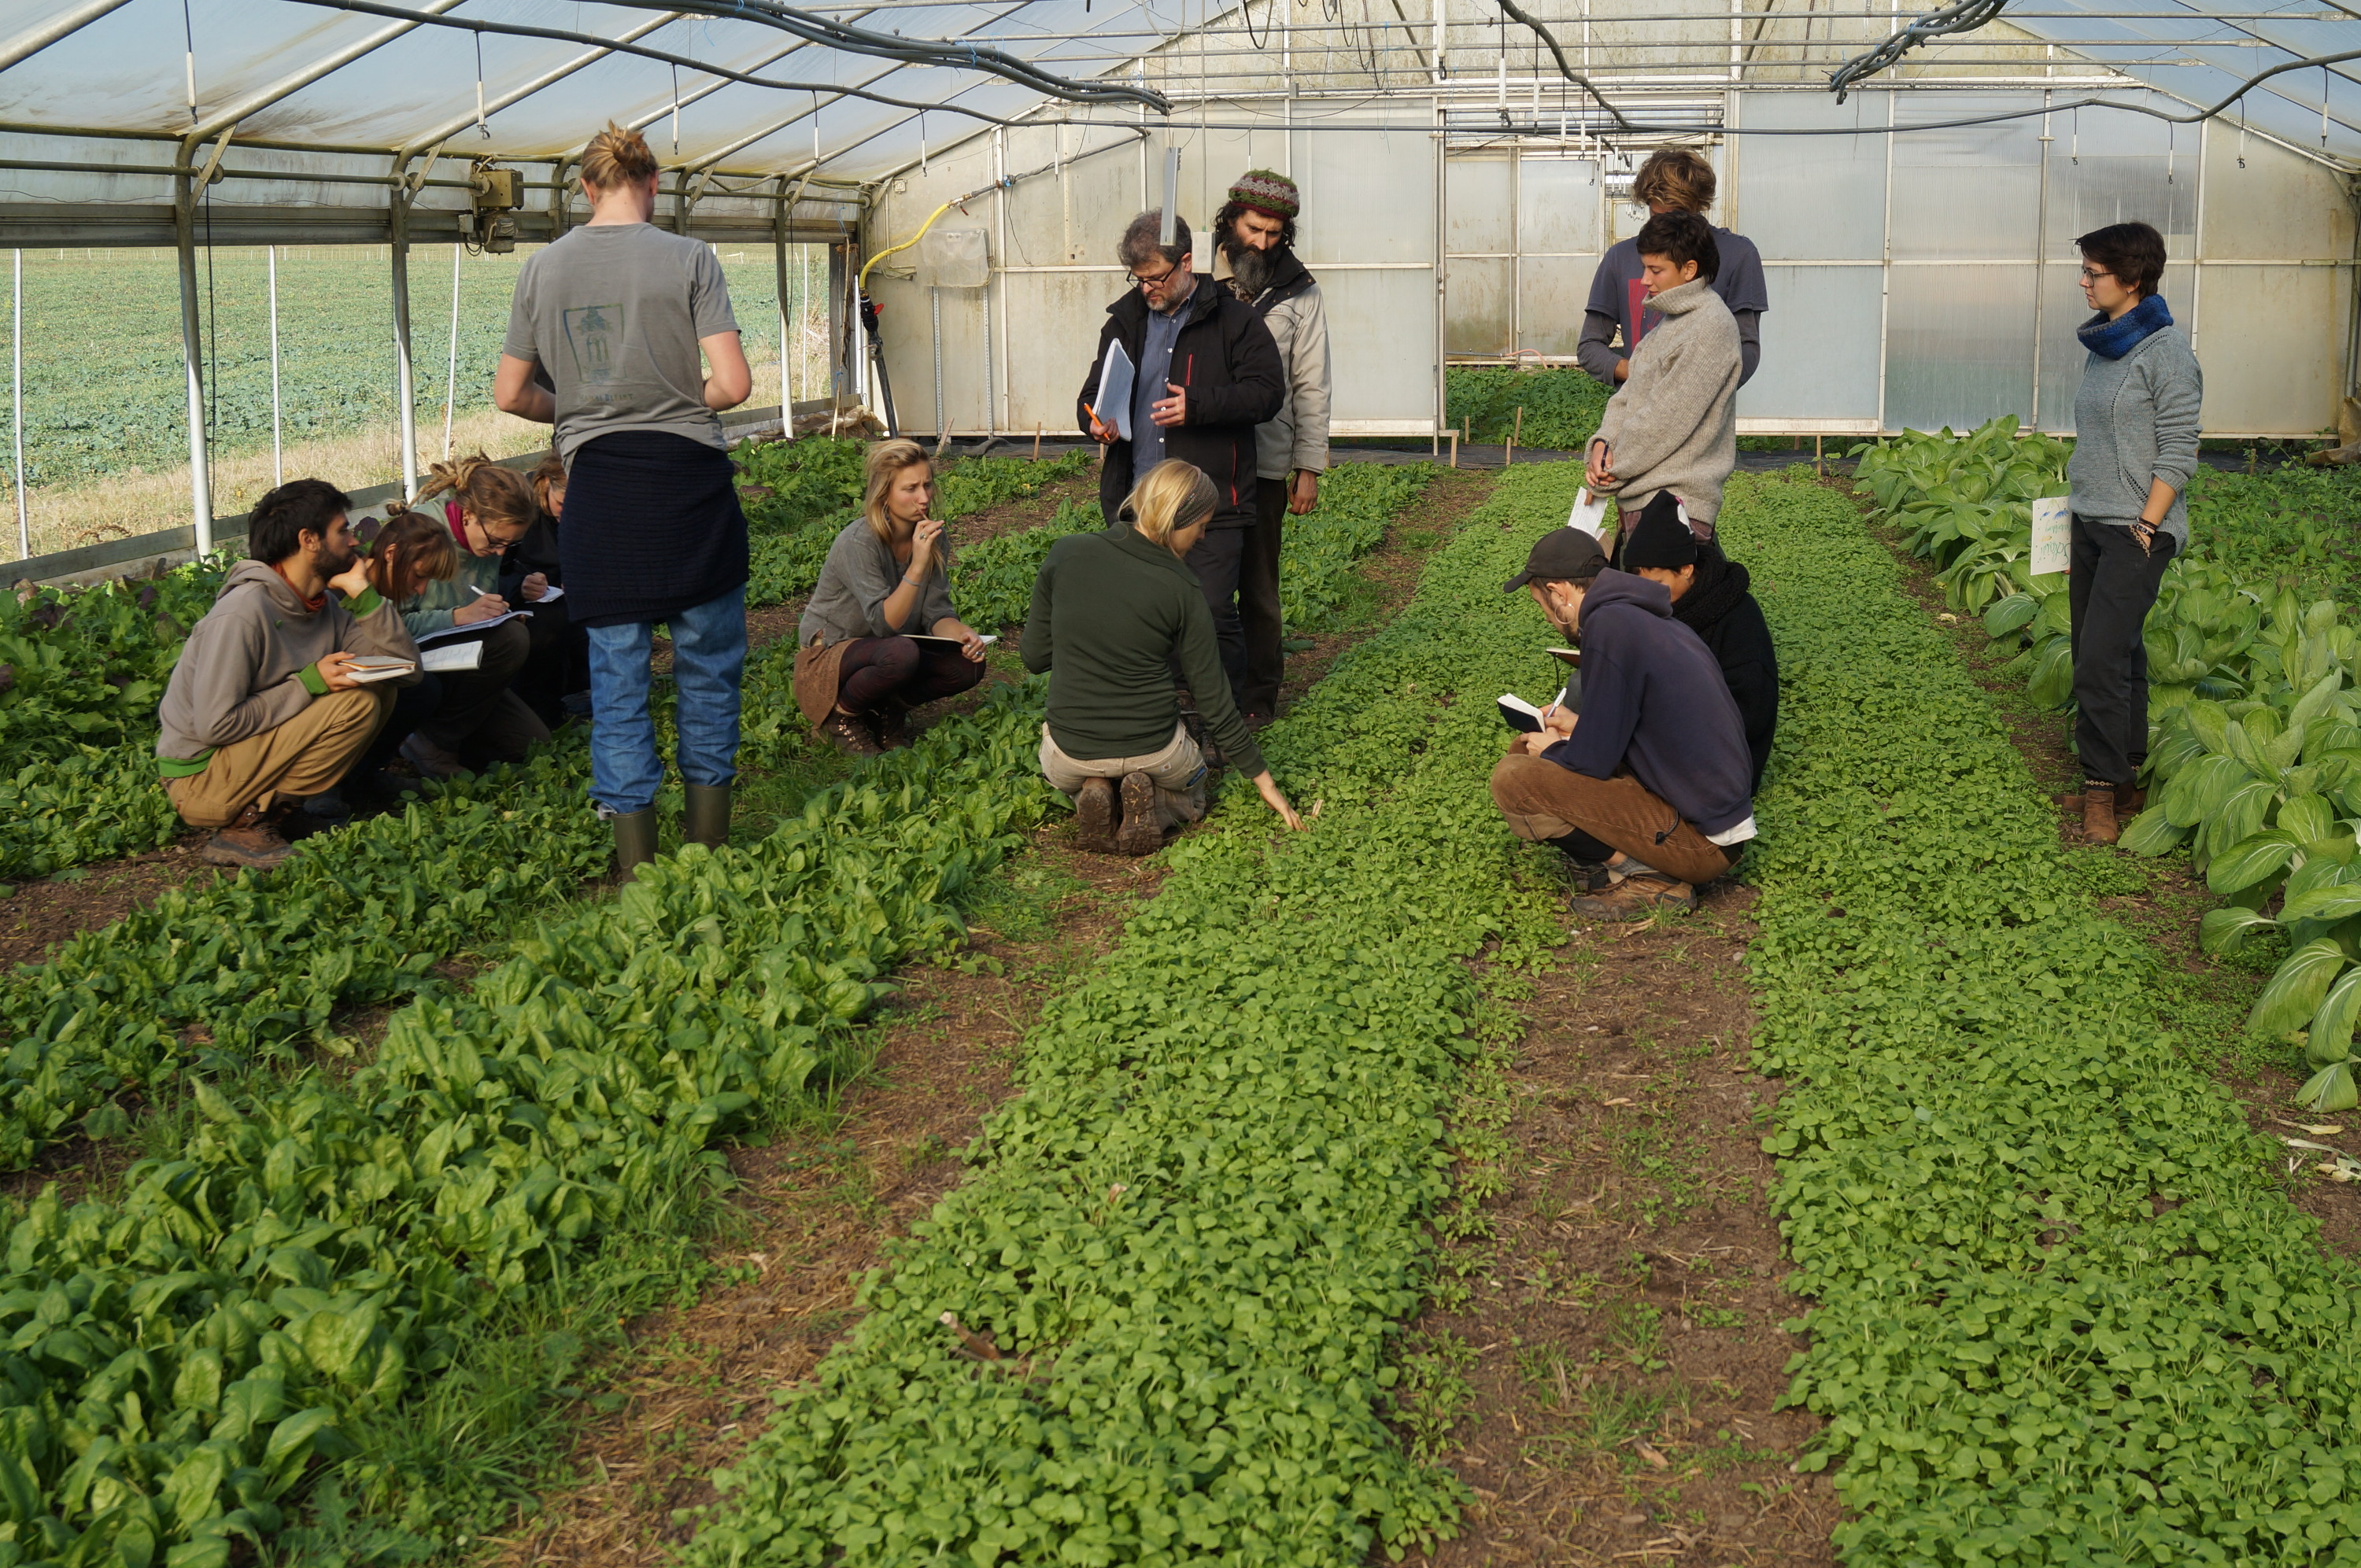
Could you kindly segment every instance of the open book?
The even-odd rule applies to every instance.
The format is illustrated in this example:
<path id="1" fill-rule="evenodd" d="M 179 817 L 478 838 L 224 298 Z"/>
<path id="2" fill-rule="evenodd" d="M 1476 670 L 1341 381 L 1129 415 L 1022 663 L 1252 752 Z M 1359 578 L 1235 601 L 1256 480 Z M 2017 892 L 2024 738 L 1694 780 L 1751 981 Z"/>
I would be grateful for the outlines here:
<path id="1" fill-rule="evenodd" d="M 421 666 L 429 673 L 449 673 L 473 671 L 480 669 L 483 648 L 481 641 L 439 644 L 422 651 Z"/>
<path id="2" fill-rule="evenodd" d="M 528 609 L 508 611 L 500 615 L 467 623 L 456 623 L 444 629 L 417 635 L 414 640 L 420 646 L 451 638 L 478 634 L 518 618 L 530 618 L 533 612 Z"/>
<path id="3" fill-rule="evenodd" d="M 1529 733 L 1540 731 L 1543 727 L 1543 709 L 1512 694 L 1504 694 L 1496 699 L 1503 720 L 1514 730 Z"/>

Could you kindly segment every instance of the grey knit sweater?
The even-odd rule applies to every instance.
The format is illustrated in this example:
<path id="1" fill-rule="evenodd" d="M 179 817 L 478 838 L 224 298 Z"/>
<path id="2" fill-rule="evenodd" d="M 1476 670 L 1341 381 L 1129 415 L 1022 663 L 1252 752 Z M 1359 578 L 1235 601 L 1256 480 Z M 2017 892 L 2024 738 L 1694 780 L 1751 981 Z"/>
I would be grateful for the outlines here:
<path id="1" fill-rule="evenodd" d="M 1692 518 L 1709 522 L 1717 516 L 1724 484 L 1736 463 L 1734 398 L 1741 375 L 1741 336 L 1732 314 L 1708 282 L 1699 279 L 1667 291 L 1649 302 L 1664 320 L 1642 337 L 1624 385 L 1610 398 L 1595 438 L 1609 443 L 1620 511 L 1633 514 L 1660 491 L 1669 490 L 1683 501 Z"/>
<path id="2" fill-rule="evenodd" d="M 2163 479 L 2177 494 L 2161 527 L 2181 551 L 2189 543 L 2186 489 L 2198 462 L 2202 375 L 2186 337 L 2177 325 L 2167 325 L 2140 341 L 2118 360 L 2090 354 L 2075 403 L 2076 444 L 2068 466 L 2070 509 L 2083 518 L 2125 527 L 2141 515 L 2153 479 Z"/>

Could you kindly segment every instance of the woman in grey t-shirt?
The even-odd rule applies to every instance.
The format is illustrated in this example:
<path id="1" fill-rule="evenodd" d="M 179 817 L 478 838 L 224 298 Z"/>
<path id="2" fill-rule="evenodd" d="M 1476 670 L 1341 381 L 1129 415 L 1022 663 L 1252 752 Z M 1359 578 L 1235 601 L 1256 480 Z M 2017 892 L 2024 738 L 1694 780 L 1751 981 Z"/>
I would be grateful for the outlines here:
<path id="1" fill-rule="evenodd" d="M 555 423 L 556 448 L 567 466 L 566 516 L 559 544 L 571 621 L 588 629 L 593 709 L 591 797 L 614 825 L 618 869 L 624 873 L 653 856 L 657 838 L 653 802 L 664 775 L 648 705 L 653 625 L 669 625 L 678 699 L 676 761 L 687 789 L 685 839 L 717 848 L 726 841 L 740 726 L 749 544 L 719 414 L 746 400 L 752 386 L 722 272 L 709 246 L 652 226 L 659 169 L 642 137 L 611 126 L 588 145 L 581 181 L 594 216 L 531 258 L 521 273 L 496 385 L 496 403 L 514 415 Z"/>

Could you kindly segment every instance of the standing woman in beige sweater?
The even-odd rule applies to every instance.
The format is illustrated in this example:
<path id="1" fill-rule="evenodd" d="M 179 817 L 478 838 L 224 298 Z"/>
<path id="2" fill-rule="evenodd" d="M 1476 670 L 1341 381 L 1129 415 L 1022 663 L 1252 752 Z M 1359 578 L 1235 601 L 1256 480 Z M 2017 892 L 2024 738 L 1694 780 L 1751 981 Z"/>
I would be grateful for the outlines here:
<path id="1" fill-rule="evenodd" d="M 1668 212 L 1653 217 L 1636 238 L 1652 308 L 1664 318 L 1642 338 L 1625 382 L 1610 400 L 1587 451 L 1587 477 L 1592 490 L 1618 497 L 1619 511 L 1635 515 L 1659 492 L 1670 491 L 1681 502 L 1698 538 L 1710 540 L 1725 482 L 1736 461 L 1734 397 L 1741 377 L 1741 346 L 1736 321 L 1712 287 L 1719 259 L 1712 227 L 1693 212 Z"/>

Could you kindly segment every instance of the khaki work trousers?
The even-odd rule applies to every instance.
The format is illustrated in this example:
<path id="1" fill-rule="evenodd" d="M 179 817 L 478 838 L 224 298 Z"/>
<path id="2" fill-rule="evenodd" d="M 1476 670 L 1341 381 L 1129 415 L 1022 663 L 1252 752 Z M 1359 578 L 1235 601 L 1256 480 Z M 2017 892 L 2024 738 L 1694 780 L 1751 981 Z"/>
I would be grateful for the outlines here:
<path id="1" fill-rule="evenodd" d="M 202 773 L 165 780 L 166 790 L 181 819 L 195 828 L 220 828 L 235 824 L 250 806 L 266 812 L 281 800 L 297 802 L 334 788 L 366 748 L 392 706 L 394 693 L 380 685 L 329 693 L 278 728 L 215 750 Z"/>
<path id="2" fill-rule="evenodd" d="M 1715 844 L 1626 771 L 1601 781 L 1520 751 L 1502 759 L 1489 779 L 1492 795 L 1512 832 L 1530 842 L 1552 842 L 1577 829 L 1655 869 L 1691 884 L 1703 884 L 1726 872 L 1736 858 Z"/>
<path id="3" fill-rule="evenodd" d="M 1047 782 L 1071 799 L 1089 778 L 1097 777 L 1117 782 L 1132 771 L 1146 773 L 1156 788 L 1160 827 L 1169 828 L 1202 819 L 1205 811 L 1205 767 L 1200 749 L 1182 726 L 1177 726 L 1172 741 L 1157 752 L 1135 757 L 1093 760 L 1074 760 L 1059 748 L 1044 723 L 1038 761 Z"/>

